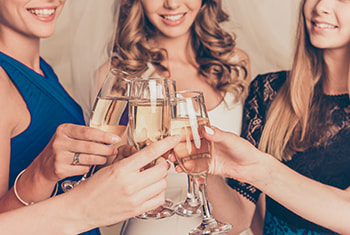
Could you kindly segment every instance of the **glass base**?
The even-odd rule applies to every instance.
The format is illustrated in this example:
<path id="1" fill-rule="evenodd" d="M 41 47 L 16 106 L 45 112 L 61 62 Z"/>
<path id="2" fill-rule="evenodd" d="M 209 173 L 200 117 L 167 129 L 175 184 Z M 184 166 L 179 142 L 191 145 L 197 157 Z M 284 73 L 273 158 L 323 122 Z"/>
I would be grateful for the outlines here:
<path id="1" fill-rule="evenodd" d="M 173 204 L 171 201 L 167 200 L 166 200 L 164 204 L 155 209 L 144 213 L 140 215 L 136 216 L 136 218 L 141 219 L 146 219 L 144 220 L 151 219 L 161 219 L 173 216 L 175 213 L 176 212 L 172 209 L 171 208 Z"/>
<path id="2" fill-rule="evenodd" d="M 174 209 L 176 214 L 185 217 L 194 217 L 201 216 L 202 214 L 201 207 L 201 203 L 200 205 L 199 201 L 194 201 L 186 200 L 181 203 L 177 204 Z"/>
<path id="3" fill-rule="evenodd" d="M 202 224 L 201 224 L 196 228 L 192 230 L 189 234 L 190 235 L 202 235 L 204 234 L 209 235 L 207 234 L 213 235 L 224 234 L 231 229 L 232 229 L 232 225 L 227 223 L 223 223 L 215 220 L 216 219 L 210 219 L 212 220 L 208 221 L 203 220 Z"/>

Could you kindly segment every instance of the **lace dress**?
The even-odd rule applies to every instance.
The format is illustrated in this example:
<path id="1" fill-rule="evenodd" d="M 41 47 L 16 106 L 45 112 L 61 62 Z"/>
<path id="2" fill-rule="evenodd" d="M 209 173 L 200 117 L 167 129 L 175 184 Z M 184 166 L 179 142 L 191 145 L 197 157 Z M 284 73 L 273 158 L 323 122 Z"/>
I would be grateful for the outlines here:
<path id="1" fill-rule="evenodd" d="M 321 110 L 320 115 L 314 115 L 322 134 L 320 138 L 314 138 L 313 146 L 302 152 L 298 152 L 288 161 L 283 161 L 287 166 L 305 176 L 324 184 L 333 186 L 341 189 L 345 189 L 350 186 L 350 103 L 348 94 L 333 96 L 323 94 L 320 98 L 316 100 L 321 106 Z M 247 139 L 257 147 L 265 122 L 267 112 L 273 99 L 278 91 L 286 80 L 287 72 L 283 71 L 258 76 L 251 85 L 250 92 L 245 104 L 242 131 L 242 136 Z M 266 210 L 264 230 L 264 234 L 335 234 L 334 232 L 306 220 L 290 211 L 266 195 Z M 259 198 L 260 191 L 252 186 L 230 179 L 228 182 L 230 186 L 254 202 Z"/>

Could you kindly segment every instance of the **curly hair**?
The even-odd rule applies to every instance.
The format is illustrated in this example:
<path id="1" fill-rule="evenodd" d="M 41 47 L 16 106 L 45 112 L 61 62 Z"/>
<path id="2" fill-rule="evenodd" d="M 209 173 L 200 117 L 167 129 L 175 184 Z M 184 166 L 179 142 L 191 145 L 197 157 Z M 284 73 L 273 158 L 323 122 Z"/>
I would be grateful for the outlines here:
<path id="1" fill-rule="evenodd" d="M 237 101 L 246 95 L 248 86 L 246 65 L 247 61 L 235 62 L 232 61 L 235 51 L 235 35 L 225 31 L 219 24 L 228 20 L 229 16 L 223 11 L 222 7 L 221 0 L 203 0 L 201 8 L 192 26 L 192 47 L 196 53 L 195 57 L 199 67 L 199 73 L 204 77 L 206 82 L 216 90 L 228 92 L 233 92 Z M 145 15 L 142 4 L 140 0 L 121 0 L 119 16 L 111 63 L 113 67 L 122 69 L 130 73 L 140 76 L 149 69 L 148 64 L 153 64 L 158 72 L 166 72 L 170 75 L 170 71 L 161 63 L 167 60 L 167 51 L 163 48 L 155 48 L 150 46 L 148 42 L 155 34 L 156 30 Z"/>

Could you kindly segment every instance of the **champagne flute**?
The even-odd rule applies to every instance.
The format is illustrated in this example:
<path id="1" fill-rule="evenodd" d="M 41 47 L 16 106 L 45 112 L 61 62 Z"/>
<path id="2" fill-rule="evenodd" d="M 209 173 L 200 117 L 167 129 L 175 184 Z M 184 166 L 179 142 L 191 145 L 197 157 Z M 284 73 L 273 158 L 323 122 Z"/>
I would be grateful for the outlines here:
<path id="1" fill-rule="evenodd" d="M 185 200 L 176 204 L 174 207 L 175 213 L 180 216 L 187 217 L 194 217 L 201 216 L 202 212 L 201 208 L 202 204 L 196 188 L 195 181 L 192 175 L 188 174 L 187 175 L 187 191 Z M 179 96 L 177 95 L 181 93 L 176 93 L 174 92 L 170 94 L 170 97 L 175 96 Z M 175 119 L 173 119 L 173 124 L 171 128 L 174 128 L 175 133 L 176 131 L 176 125 L 174 125 Z"/>
<path id="2" fill-rule="evenodd" d="M 124 71 L 117 69 L 111 69 L 106 78 L 103 85 L 98 94 L 94 104 L 89 124 L 89 126 L 100 129 L 104 131 L 113 133 L 121 136 L 125 133 L 128 122 L 128 110 L 129 96 L 131 80 L 136 78 L 136 77 Z M 92 175 L 95 169 L 95 165 L 93 165 L 88 173 L 84 174 L 80 180 L 76 181 L 67 180 L 63 182 L 61 186 L 65 193 L 87 179 L 89 174 Z"/>
<path id="3" fill-rule="evenodd" d="M 129 122 L 129 136 L 137 151 L 138 151 L 154 142 L 164 138 L 169 135 L 170 120 L 169 101 L 169 91 L 175 91 L 175 81 L 163 78 L 145 78 L 143 79 L 136 79 L 132 81 L 130 95 Z M 135 217 L 141 219 L 159 219 L 169 217 L 173 215 L 174 211 L 171 207 L 173 203 L 167 199 L 163 206 L 161 206 L 153 210 L 144 213 Z M 154 160 L 141 169 L 144 170 L 154 165 L 155 161 Z"/>
<path id="4" fill-rule="evenodd" d="M 195 186 L 198 187 L 198 191 L 202 202 L 202 223 L 196 228 L 189 233 L 190 235 L 207 234 L 223 234 L 232 228 L 232 224 L 223 223 L 218 221 L 212 216 L 207 196 L 207 191 L 206 184 L 209 167 L 212 157 L 212 143 L 203 137 L 202 132 L 205 127 L 210 125 L 206 109 L 202 92 L 196 91 L 179 91 L 172 95 L 170 104 L 171 116 L 171 135 L 177 135 L 181 136 L 181 140 L 179 144 L 174 147 L 173 151 L 178 163 L 186 173 L 192 176 L 195 182 Z"/>

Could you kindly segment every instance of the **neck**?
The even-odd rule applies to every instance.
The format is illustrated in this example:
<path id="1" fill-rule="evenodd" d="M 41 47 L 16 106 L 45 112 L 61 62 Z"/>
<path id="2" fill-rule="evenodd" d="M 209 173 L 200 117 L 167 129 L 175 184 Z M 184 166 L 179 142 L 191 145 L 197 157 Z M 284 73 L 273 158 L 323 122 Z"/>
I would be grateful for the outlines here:
<path id="1" fill-rule="evenodd" d="M 193 50 L 191 38 L 191 34 L 189 31 L 189 33 L 180 37 L 174 38 L 168 38 L 160 35 L 155 37 L 153 41 L 156 46 L 162 48 L 166 49 L 168 54 L 169 63 L 176 62 L 180 62 L 193 64 L 195 60 L 195 54 Z"/>
<path id="2" fill-rule="evenodd" d="M 348 93 L 348 85 L 350 78 L 349 70 L 350 60 L 350 48 L 345 49 L 341 49 L 327 50 L 324 53 L 324 58 L 327 68 L 327 76 L 323 83 L 323 88 L 325 93 L 330 95 L 334 95 Z"/>
<path id="3" fill-rule="evenodd" d="M 42 73 L 40 67 L 40 38 L 29 37 L 25 35 L 12 31 L 0 29 L 0 51 L 10 56 L 19 61 L 28 67 L 39 73 Z"/>

